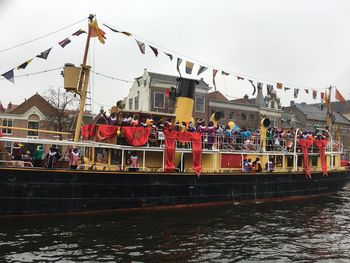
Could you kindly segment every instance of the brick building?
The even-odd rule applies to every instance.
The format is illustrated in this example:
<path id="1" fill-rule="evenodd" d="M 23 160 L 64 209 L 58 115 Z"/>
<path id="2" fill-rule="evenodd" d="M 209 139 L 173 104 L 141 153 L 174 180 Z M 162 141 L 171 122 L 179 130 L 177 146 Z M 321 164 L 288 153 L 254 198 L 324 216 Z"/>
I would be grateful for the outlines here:
<path id="1" fill-rule="evenodd" d="M 262 89 L 258 87 L 257 98 L 250 98 L 246 95 L 243 99 L 229 100 L 222 94 L 218 91 L 210 92 L 211 87 L 201 78 L 196 89 L 194 107 L 192 115 L 195 121 L 199 119 L 208 122 L 212 113 L 219 111 L 223 112 L 223 118 L 220 122 L 225 124 L 232 120 L 236 122 L 239 126 L 253 129 L 259 127 L 261 119 L 266 117 L 270 118 L 273 126 L 279 126 L 282 112 L 279 98 L 274 94 L 264 97 Z M 125 101 L 125 111 L 132 111 L 166 113 L 174 113 L 174 101 L 165 95 L 170 91 L 171 87 L 176 87 L 176 79 L 179 77 L 149 72 L 145 69 L 143 75 L 136 78 Z"/>

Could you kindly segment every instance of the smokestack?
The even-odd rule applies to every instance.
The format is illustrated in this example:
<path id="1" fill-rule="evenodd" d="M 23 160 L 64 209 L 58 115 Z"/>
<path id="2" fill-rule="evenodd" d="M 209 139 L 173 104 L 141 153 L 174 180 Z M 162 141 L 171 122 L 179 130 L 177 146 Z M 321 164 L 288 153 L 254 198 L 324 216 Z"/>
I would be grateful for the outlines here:
<path id="1" fill-rule="evenodd" d="M 192 115 L 194 103 L 195 93 L 196 86 L 200 83 L 197 80 L 181 78 L 177 78 L 177 90 L 176 107 L 175 111 L 176 117 L 175 122 L 188 122 L 192 121 Z"/>

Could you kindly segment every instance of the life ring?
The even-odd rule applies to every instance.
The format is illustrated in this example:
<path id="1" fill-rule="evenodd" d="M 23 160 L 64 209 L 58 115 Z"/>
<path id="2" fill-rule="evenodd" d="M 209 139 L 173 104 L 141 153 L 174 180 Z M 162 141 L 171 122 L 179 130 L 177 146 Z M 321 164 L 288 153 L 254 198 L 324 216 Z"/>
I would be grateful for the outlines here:
<path id="1" fill-rule="evenodd" d="M 96 134 L 96 136 L 99 142 L 100 140 L 101 142 L 106 140 L 107 139 L 102 133 L 100 129 L 99 128 Z"/>

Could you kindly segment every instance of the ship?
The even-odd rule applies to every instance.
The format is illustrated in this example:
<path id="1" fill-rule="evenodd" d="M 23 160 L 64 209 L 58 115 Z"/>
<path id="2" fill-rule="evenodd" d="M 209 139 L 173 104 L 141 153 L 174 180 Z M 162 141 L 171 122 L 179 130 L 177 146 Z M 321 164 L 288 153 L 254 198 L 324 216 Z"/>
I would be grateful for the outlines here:
<path id="1" fill-rule="evenodd" d="M 66 90 L 78 94 L 80 98 L 80 109 L 75 130 L 74 140 L 50 140 L 14 138 L 4 136 L 0 137 L 0 143 L 8 141 L 47 145 L 78 147 L 83 157 L 75 169 L 70 169 L 63 160 L 56 168 L 36 167 L 29 161 L 2 159 L 0 163 L 0 215 L 18 215 L 60 213 L 79 213 L 120 210 L 125 211 L 145 209 L 164 209 L 203 206 L 232 205 L 266 202 L 288 201 L 313 198 L 334 194 L 343 189 L 350 179 L 350 169 L 341 165 L 342 146 L 340 140 L 334 140 L 329 127 L 319 128 L 320 136 L 313 137 L 301 136 L 298 128 L 294 131 L 286 147 L 272 146 L 267 135 L 271 122 L 268 118 L 261 119 L 258 136 L 247 135 L 228 140 L 223 134 L 211 135 L 207 132 L 189 131 L 185 127 L 194 122 L 192 116 L 197 80 L 180 77 L 171 95 L 176 102 L 174 113 L 157 117 L 162 120 L 162 127 L 156 128 L 150 123 L 140 127 L 127 125 L 121 120 L 111 125 L 103 112 L 93 123 L 81 125 L 89 80 L 90 68 L 86 63 L 91 32 L 89 27 L 83 63 L 79 68 L 67 63 L 64 68 L 64 85 Z M 111 109 L 111 115 L 119 117 L 124 114 L 146 116 L 152 114 L 145 112 L 124 112 L 122 102 Z M 210 119 L 214 127 L 220 122 L 220 112 L 213 113 Z M 132 164 L 129 159 L 137 155 L 137 165 Z M 226 125 L 232 130 L 236 125 L 231 122 Z M 251 167 L 250 160 L 255 160 L 255 167 Z"/>

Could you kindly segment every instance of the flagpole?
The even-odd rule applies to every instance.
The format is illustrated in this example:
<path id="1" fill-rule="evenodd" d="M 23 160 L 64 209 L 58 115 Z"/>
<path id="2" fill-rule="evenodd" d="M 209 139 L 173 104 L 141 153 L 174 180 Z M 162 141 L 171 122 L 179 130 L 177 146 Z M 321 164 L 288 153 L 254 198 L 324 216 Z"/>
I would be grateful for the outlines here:
<path id="1" fill-rule="evenodd" d="M 77 93 L 79 94 L 80 98 L 80 103 L 79 112 L 76 124 L 74 140 L 74 142 L 78 142 L 80 137 L 80 131 L 82 123 L 87 93 L 88 84 L 90 72 L 90 66 L 86 65 L 90 43 L 91 33 L 90 25 L 88 23 L 88 30 L 87 37 L 84 54 L 82 65 L 81 73 L 80 75 Z M 92 22 L 95 16 L 91 14 L 90 14 L 88 18 L 90 23 Z"/>
<path id="2" fill-rule="evenodd" d="M 333 118 L 331 103 L 331 96 L 332 86 L 330 85 L 328 89 L 329 89 L 328 95 L 326 99 L 327 115 L 327 125 L 330 133 L 332 130 L 332 116 Z"/>

